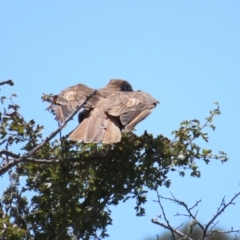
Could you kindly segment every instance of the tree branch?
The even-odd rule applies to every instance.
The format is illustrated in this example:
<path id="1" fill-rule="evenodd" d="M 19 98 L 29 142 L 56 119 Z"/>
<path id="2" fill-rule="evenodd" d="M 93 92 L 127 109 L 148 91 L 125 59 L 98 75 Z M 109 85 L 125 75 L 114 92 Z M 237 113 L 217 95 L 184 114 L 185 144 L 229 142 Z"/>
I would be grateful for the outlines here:
<path id="1" fill-rule="evenodd" d="M 173 232 L 178 235 L 184 238 L 185 237 L 187 237 L 187 236 L 178 230 L 173 228 L 170 226 L 158 221 L 157 219 L 152 219 L 152 221 L 151 219 L 152 223 L 159 225 L 164 228 L 170 230 L 172 232 Z M 189 240 L 193 240 L 193 239 L 188 236 L 188 237 Z M 175 237 L 174 238 L 175 240 Z"/>
<path id="2" fill-rule="evenodd" d="M 240 192 L 238 192 L 226 205 L 225 202 L 225 197 L 223 198 L 219 208 L 218 209 L 217 213 L 215 214 L 211 220 L 207 223 L 205 228 L 204 231 L 204 237 L 210 236 L 209 235 L 209 233 L 207 233 L 208 229 L 213 223 L 216 219 L 216 218 L 220 216 L 228 206 L 234 204 L 233 202 L 240 194 Z M 240 233 L 240 230 L 236 230 L 239 231 Z M 210 233 L 212 232 L 211 230 Z"/>
<path id="3" fill-rule="evenodd" d="M 171 192 L 171 196 L 172 195 L 174 199 L 173 200 L 179 204 L 183 206 L 184 206 L 184 207 L 188 213 L 191 218 L 196 221 L 197 221 L 198 226 L 204 231 L 204 228 L 202 224 L 198 222 L 196 218 L 196 213 L 195 216 L 192 214 L 191 210 L 197 206 L 198 206 L 198 205 L 201 201 L 202 200 L 198 200 L 190 209 L 188 206 L 185 202 L 177 200 L 173 194 Z"/>
<path id="4" fill-rule="evenodd" d="M 208 236 L 207 234 L 208 237 L 215 233 L 223 234 L 236 233 L 240 233 L 240 229 L 238 230 L 234 230 L 232 227 L 231 230 L 223 231 L 215 230 L 217 229 L 210 231 L 212 232 L 209 232 Z"/>
<path id="5" fill-rule="evenodd" d="M 205 227 L 200 223 L 198 222 L 196 218 L 196 214 L 192 214 L 191 210 L 192 210 L 197 206 L 200 201 L 198 201 L 193 205 L 194 206 L 189 208 L 186 203 L 175 198 L 173 194 L 171 192 L 171 194 L 173 198 L 167 198 L 160 196 L 157 190 L 156 191 L 158 196 L 158 200 L 154 202 L 158 202 L 162 211 L 165 220 L 167 224 L 157 221 L 157 217 L 156 219 L 152 219 L 152 223 L 159 225 L 164 228 L 169 230 L 173 235 L 173 233 L 177 234 L 185 239 L 190 239 L 189 235 L 192 231 L 190 231 L 187 235 L 177 230 L 172 227 L 167 219 L 162 205 L 160 199 L 162 198 L 166 200 L 169 200 L 180 205 L 184 207 L 188 214 L 177 214 L 177 216 L 180 215 L 189 217 L 193 219 L 193 222 L 189 225 L 189 229 L 192 230 L 193 226 L 197 224 L 200 228 L 202 231 L 202 238 L 203 240 L 207 238 L 215 233 L 225 234 L 228 233 L 240 233 L 240 229 L 235 231 L 232 227 L 232 229 L 227 231 L 219 231 L 214 228 L 218 224 L 213 222 L 225 211 L 225 210 L 228 206 L 234 204 L 234 200 L 239 196 L 240 196 L 240 192 L 236 193 L 228 203 L 225 203 L 225 197 L 223 198 L 219 207 L 216 213 L 205 226 Z"/>
<path id="6" fill-rule="evenodd" d="M 175 196 L 171 193 L 169 194 L 171 194 L 173 198 L 167 198 L 160 196 L 159 197 L 164 199 L 169 200 L 183 206 L 186 210 L 188 213 L 188 215 L 184 214 L 181 214 L 177 213 L 177 217 L 178 215 L 190 217 L 191 218 L 196 221 L 197 221 L 198 227 L 199 226 L 204 232 L 204 228 L 202 224 L 198 222 L 196 218 L 196 215 L 198 214 L 193 215 L 191 211 L 193 209 L 202 201 L 200 200 L 198 200 L 193 206 L 189 208 L 187 204 L 186 203 L 175 198 Z"/>
<path id="7" fill-rule="evenodd" d="M 55 159 L 57 158 L 51 159 L 42 159 L 28 158 L 24 158 L 21 162 L 31 163 L 38 164 L 46 164 L 53 165 L 58 164 L 62 162 L 71 162 L 69 161 L 76 162 L 82 160 L 82 158 L 81 158 L 77 157 L 79 158 L 75 158 L 59 159 Z M 88 159 L 88 161 L 93 160 L 95 160 L 97 156 L 93 156 L 92 158 Z M 13 161 L 17 160 L 15 159 L 10 159 L 10 162 Z M 100 157 L 99 155 L 98 159 L 99 161 L 99 157 Z"/>
<path id="8" fill-rule="evenodd" d="M 86 103 L 96 92 L 96 90 L 95 90 L 89 95 L 88 95 L 84 102 L 79 105 L 74 112 L 71 113 L 65 120 L 58 129 L 57 129 L 53 132 L 47 137 L 46 136 L 45 140 L 30 151 L 26 153 L 20 157 L 19 156 L 0 168 L 0 174 L 4 174 L 7 171 L 12 167 L 16 165 L 21 162 L 27 161 L 29 162 L 33 162 L 33 159 L 29 158 L 47 143 L 59 133 L 63 128 L 66 124 L 66 123 L 70 121 Z M 11 156 L 10 154 L 11 152 L 3 150 L 3 151 L 0 152 L 2 154 L 7 154 L 7 156 L 16 157 L 16 155 L 15 154 Z M 49 163 L 48 160 L 44 159 L 44 160 L 39 163 Z M 36 163 L 39 161 L 36 159 L 35 158 L 34 163 Z M 55 160 L 50 160 L 52 164 Z"/>
<path id="9" fill-rule="evenodd" d="M 0 82 L 0 85 L 9 84 L 7 85 L 13 86 L 14 84 L 12 80 L 8 80 Z"/>
<path id="10" fill-rule="evenodd" d="M 170 224 L 167 218 L 163 207 L 160 199 L 161 197 L 158 192 L 158 190 L 156 190 L 158 198 L 158 202 L 164 217 L 165 222 L 166 221 L 168 228 L 171 232 L 172 236 L 172 239 L 176 240 L 173 229 Z"/>
<path id="11" fill-rule="evenodd" d="M 18 158 L 19 156 L 19 155 L 12 152 L 6 150 L 2 150 L 1 152 L 0 150 L 0 156 L 4 155 L 9 156 L 13 158 Z"/>

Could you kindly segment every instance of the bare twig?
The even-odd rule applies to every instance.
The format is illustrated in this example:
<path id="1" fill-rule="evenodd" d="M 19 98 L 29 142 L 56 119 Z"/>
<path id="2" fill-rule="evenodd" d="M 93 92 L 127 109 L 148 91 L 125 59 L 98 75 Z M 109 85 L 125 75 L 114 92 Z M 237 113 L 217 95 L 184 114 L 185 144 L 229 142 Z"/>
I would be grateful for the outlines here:
<path id="1" fill-rule="evenodd" d="M 196 202 L 193 206 L 189 208 L 187 204 L 186 203 L 175 198 L 175 197 L 170 191 L 170 193 L 172 196 L 172 198 L 167 198 L 159 195 L 159 197 L 163 199 L 172 201 L 173 202 L 183 206 L 186 210 L 188 214 L 180 214 L 178 213 L 174 216 L 184 216 L 189 217 L 196 221 L 200 228 L 204 231 L 204 228 L 202 224 L 198 222 L 196 218 L 198 211 L 198 209 L 195 214 L 194 216 L 191 211 L 192 210 L 202 201 L 200 200 L 196 201 Z"/>
<path id="2" fill-rule="evenodd" d="M 25 162 L 37 164 L 45 164 L 54 165 L 58 164 L 62 162 L 76 162 L 82 160 L 82 158 L 69 158 L 61 159 L 63 158 L 57 159 L 58 158 L 50 159 L 41 159 L 29 158 L 25 158 L 20 162 Z M 93 160 L 101 158 L 101 156 L 97 156 L 95 155 L 90 159 L 87 160 Z M 16 160 L 14 159 L 9 159 L 10 162 Z"/>
<path id="3" fill-rule="evenodd" d="M 213 230 L 207 234 L 208 237 L 215 233 L 224 234 L 236 233 L 240 233 L 240 230 L 234 230 L 232 227 L 231 230 L 224 231 L 220 231 L 215 229 L 216 230 Z"/>
<path id="4" fill-rule="evenodd" d="M 152 223 L 159 225 L 164 228 L 169 230 L 182 237 L 186 237 L 187 236 L 178 230 L 170 226 L 169 226 L 166 224 L 158 221 L 157 218 L 155 219 L 150 220 L 152 221 Z M 188 238 L 190 240 L 194 240 L 189 237 Z M 174 235 L 174 239 L 176 239 L 175 237 Z"/>
<path id="5" fill-rule="evenodd" d="M 177 200 L 173 194 L 171 192 L 171 194 L 173 198 L 172 200 L 180 205 L 181 205 L 185 208 L 189 215 L 192 219 L 197 221 L 198 226 L 204 231 L 204 228 L 202 224 L 198 222 L 196 218 L 198 210 L 194 216 L 191 211 L 191 210 L 195 208 L 201 201 L 202 200 L 198 200 L 190 209 L 188 206 L 185 202 Z M 179 215 L 181 215 L 180 213 Z"/>
<path id="6" fill-rule="evenodd" d="M 9 84 L 7 85 L 13 86 L 14 84 L 12 80 L 8 80 L 0 82 L 0 85 Z"/>
<path id="7" fill-rule="evenodd" d="M 160 207 L 163 214 L 164 220 L 166 221 L 168 228 L 171 232 L 173 240 L 176 240 L 173 229 L 170 224 L 167 218 L 163 207 L 160 198 L 161 200 L 161 196 L 159 194 L 158 190 L 156 190 L 158 198 L 158 202 Z"/>
<path id="8" fill-rule="evenodd" d="M 0 168 L 0 174 L 4 174 L 7 171 L 12 167 L 20 163 L 21 162 L 28 161 L 29 159 L 29 162 L 33 160 L 33 159 L 30 158 L 32 155 L 40 149 L 53 138 L 59 133 L 66 124 L 68 122 L 74 117 L 83 106 L 96 92 L 96 90 L 95 90 L 89 95 L 88 95 L 84 102 L 77 107 L 75 111 L 70 114 L 61 125 L 61 126 L 49 135 L 45 140 L 30 151 L 26 153 L 20 157 L 19 156 Z M 8 151 L 4 151 L 4 150 L 0 152 L 2 154 L 7 154 L 7 156 L 15 157 L 17 154 L 12 153 Z M 40 163 L 48 163 L 49 160 L 44 160 L 44 161 Z M 36 163 L 38 162 L 37 159 L 33 161 Z M 51 160 L 52 163 L 56 160 Z"/>
<path id="9" fill-rule="evenodd" d="M 173 235 L 173 233 L 177 234 L 183 238 L 181 239 L 192 239 L 188 236 L 191 234 L 192 230 L 195 225 L 198 225 L 202 231 L 202 237 L 201 239 L 203 240 L 207 238 L 215 233 L 225 234 L 230 233 L 240 233 L 240 229 L 235 231 L 232 227 L 231 230 L 225 231 L 220 231 L 214 228 L 218 224 L 218 222 L 214 223 L 214 222 L 225 210 L 228 206 L 235 204 L 234 201 L 239 195 L 240 197 L 240 192 L 236 193 L 228 203 L 225 203 L 225 197 L 223 198 L 219 207 L 216 213 L 205 226 L 205 227 L 200 223 L 197 221 L 196 216 L 197 214 L 194 215 L 191 211 L 201 202 L 201 200 L 197 201 L 192 207 L 188 207 L 186 203 L 175 198 L 175 197 L 171 192 L 172 198 L 166 198 L 159 195 L 158 191 L 156 191 L 158 196 L 158 201 L 154 202 L 158 202 L 162 211 L 166 224 L 157 220 L 158 216 L 156 219 L 152 219 L 152 223 L 159 225 L 164 228 L 169 230 Z M 188 214 L 177 214 L 178 217 L 178 215 L 190 217 L 193 220 L 189 226 L 189 230 L 187 234 L 185 234 L 181 232 L 175 228 L 172 227 L 166 217 L 162 204 L 160 200 L 162 198 L 166 200 L 169 200 L 180 205 L 184 207 Z"/>
<path id="10" fill-rule="evenodd" d="M 204 237 L 205 237 L 209 236 L 208 229 L 213 223 L 217 218 L 218 217 L 220 216 L 229 205 L 233 205 L 236 203 L 232 202 L 240 195 L 240 192 L 239 192 L 237 193 L 236 193 L 234 197 L 226 204 L 225 201 L 225 196 L 222 200 L 220 206 L 217 211 L 217 212 L 213 217 L 207 224 L 204 230 Z M 238 232 L 240 232 L 240 230 L 235 230 Z M 211 231 L 210 232 L 211 234 Z"/>

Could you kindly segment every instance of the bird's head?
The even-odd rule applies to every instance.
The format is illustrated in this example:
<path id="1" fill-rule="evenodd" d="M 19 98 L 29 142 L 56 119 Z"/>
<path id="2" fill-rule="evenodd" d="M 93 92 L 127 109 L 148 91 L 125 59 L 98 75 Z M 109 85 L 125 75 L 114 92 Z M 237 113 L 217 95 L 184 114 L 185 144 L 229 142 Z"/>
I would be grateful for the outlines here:
<path id="1" fill-rule="evenodd" d="M 126 91 L 128 92 L 133 91 L 131 84 L 127 81 L 126 80 L 118 79 L 111 79 L 109 83 L 106 87 L 106 88 L 113 89 L 119 91 Z"/>

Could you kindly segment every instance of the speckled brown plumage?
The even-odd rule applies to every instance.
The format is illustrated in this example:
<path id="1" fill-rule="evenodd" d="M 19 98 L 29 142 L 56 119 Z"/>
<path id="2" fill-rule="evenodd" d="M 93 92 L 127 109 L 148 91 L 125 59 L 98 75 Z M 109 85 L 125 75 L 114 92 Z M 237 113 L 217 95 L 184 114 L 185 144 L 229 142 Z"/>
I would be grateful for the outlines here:
<path id="1" fill-rule="evenodd" d="M 77 106 L 81 104 L 86 98 L 86 97 L 94 91 L 94 89 L 90 88 L 83 84 L 79 84 L 72 86 L 65 89 L 58 95 L 55 101 L 56 102 L 55 113 L 57 121 L 61 123 L 77 108 Z M 98 90 L 97 91 L 95 95 L 89 99 L 89 101 L 85 104 L 84 109 L 89 110 L 89 109 L 93 109 L 99 101 L 100 99 L 105 98 L 110 95 L 114 92 L 119 91 L 133 91 L 131 85 L 127 81 L 119 79 L 111 79 L 107 86 Z"/>
<path id="2" fill-rule="evenodd" d="M 96 93 L 84 106 L 82 111 L 79 115 L 79 124 L 68 137 L 73 141 L 81 141 L 87 143 L 99 143 L 101 142 L 106 144 L 115 143 L 121 141 L 121 132 L 123 129 L 128 132 L 132 130 L 136 125 L 150 114 L 159 102 L 145 92 L 137 91 L 134 92 L 131 85 L 127 81 L 119 79 L 112 79 L 106 87 L 99 89 Z M 82 84 L 78 84 L 62 91 L 58 96 L 56 102 L 55 115 L 56 113 L 56 119 L 61 123 L 79 106 L 94 89 L 88 87 Z"/>
<path id="3" fill-rule="evenodd" d="M 101 99 L 96 106 L 76 129 L 70 134 L 69 138 L 74 141 L 82 141 L 86 143 L 94 142 L 96 143 L 101 142 L 107 144 L 119 142 L 121 139 L 121 130 L 123 129 L 127 132 L 132 130 L 137 124 L 148 116 L 153 110 L 159 102 L 152 97 L 148 93 L 137 91 L 139 92 L 115 92 L 106 98 Z"/>

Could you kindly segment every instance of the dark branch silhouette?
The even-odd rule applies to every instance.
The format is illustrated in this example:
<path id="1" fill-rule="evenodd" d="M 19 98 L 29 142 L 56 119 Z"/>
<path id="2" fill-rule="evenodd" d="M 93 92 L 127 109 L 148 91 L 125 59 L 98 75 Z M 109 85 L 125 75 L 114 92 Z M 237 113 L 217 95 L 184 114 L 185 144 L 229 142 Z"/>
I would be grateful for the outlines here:
<path id="1" fill-rule="evenodd" d="M 9 84 L 7 85 L 13 86 L 14 84 L 12 80 L 8 80 L 0 82 L 0 85 Z"/>
<path id="2" fill-rule="evenodd" d="M 194 215 L 192 211 L 201 201 L 202 200 L 197 201 L 192 207 L 188 207 L 186 203 L 175 198 L 173 194 L 171 192 L 172 198 L 168 198 L 161 196 L 156 190 L 158 199 L 159 200 L 153 201 L 158 203 L 161 209 L 163 216 L 163 220 L 166 222 L 159 221 L 158 219 L 162 217 L 160 215 L 150 221 L 153 221 L 151 222 L 158 225 L 170 231 L 172 236 L 171 235 L 172 239 L 176 240 L 176 236 L 174 235 L 177 235 L 185 239 L 193 240 L 188 236 L 193 232 L 193 228 L 197 225 L 202 231 L 202 236 L 201 240 L 203 240 L 216 233 L 226 234 L 231 233 L 240 233 L 240 229 L 236 230 L 235 231 L 232 227 L 230 230 L 224 231 L 220 231 L 216 229 L 215 228 L 218 222 L 214 224 L 214 222 L 226 209 L 228 207 L 235 204 L 234 201 L 239 195 L 240 197 L 240 192 L 236 193 L 228 203 L 225 203 L 225 197 L 223 198 L 217 211 L 214 215 L 208 222 L 205 226 L 198 221 L 196 217 L 197 217 L 198 210 Z M 171 201 L 178 204 L 179 205 L 183 206 L 184 208 L 187 212 L 187 214 L 180 214 L 178 213 L 174 216 L 185 216 L 191 219 L 193 219 L 192 220 L 188 227 L 188 231 L 187 234 L 185 234 L 176 229 L 180 227 L 176 228 L 172 227 L 167 218 L 164 208 L 162 204 L 161 199 L 163 199 Z"/>

